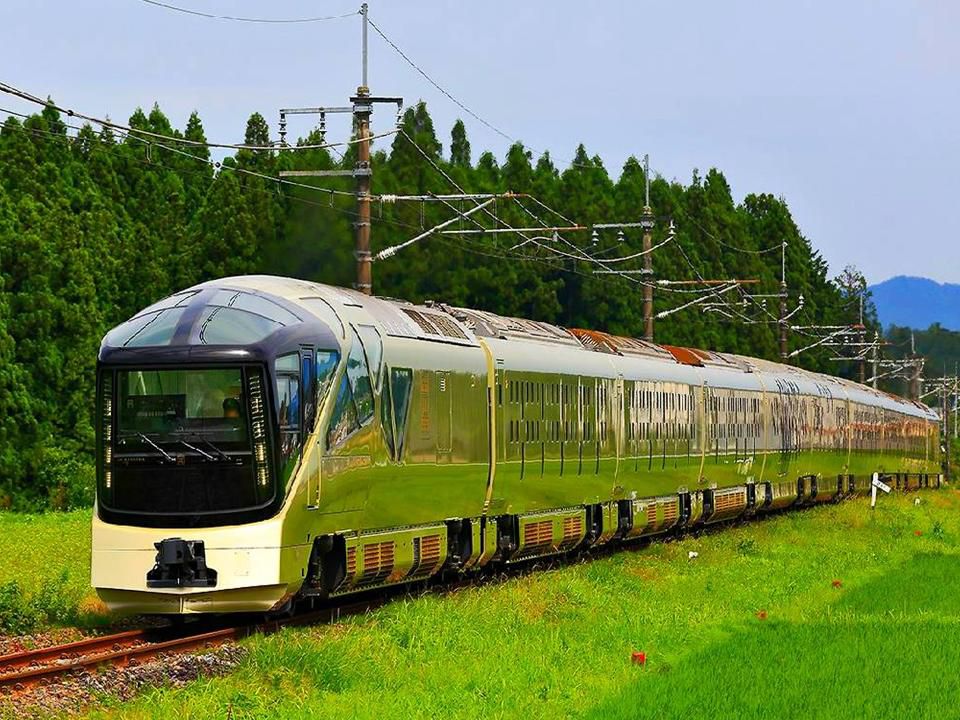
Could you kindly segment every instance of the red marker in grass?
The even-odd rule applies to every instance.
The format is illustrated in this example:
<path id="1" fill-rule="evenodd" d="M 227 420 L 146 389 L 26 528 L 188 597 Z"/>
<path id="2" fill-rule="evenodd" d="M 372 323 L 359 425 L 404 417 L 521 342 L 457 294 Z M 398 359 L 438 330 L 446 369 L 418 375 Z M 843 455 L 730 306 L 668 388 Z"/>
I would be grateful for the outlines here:
<path id="1" fill-rule="evenodd" d="M 832 586 L 835 588 L 841 588 L 842 586 L 842 581 L 838 579 L 834 579 L 832 582 Z"/>
<path id="2" fill-rule="evenodd" d="M 762 621 L 767 619 L 767 611 L 765 610 L 761 610 L 756 613 L 758 619 Z"/>
<path id="3" fill-rule="evenodd" d="M 921 530 L 915 530 L 914 532 L 915 536 L 920 537 L 924 534 L 923 533 Z"/>
<path id="4" fill-rule="evenodd" d="M 647 654 L 643 651 L 634 651 L 631 656 L 632 662 L 635 664 L 643 666 L 647 660 Z"/>

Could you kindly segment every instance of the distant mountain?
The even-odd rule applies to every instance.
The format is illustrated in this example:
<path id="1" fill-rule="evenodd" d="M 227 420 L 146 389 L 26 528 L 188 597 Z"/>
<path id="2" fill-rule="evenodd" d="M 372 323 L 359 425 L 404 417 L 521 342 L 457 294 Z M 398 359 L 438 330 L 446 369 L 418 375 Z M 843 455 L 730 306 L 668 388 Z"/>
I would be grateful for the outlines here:
<path id="1" fill-rule="evenodd" d="M 925 329 L 934 323 L 938 323 L 944 328 L 960 331 L 960 284 L 942 284 L 926 278 L 903 276 L 897 276 L 870 287 L 879 318 L 884 327 L 894 325 L 919 329 Z"/>

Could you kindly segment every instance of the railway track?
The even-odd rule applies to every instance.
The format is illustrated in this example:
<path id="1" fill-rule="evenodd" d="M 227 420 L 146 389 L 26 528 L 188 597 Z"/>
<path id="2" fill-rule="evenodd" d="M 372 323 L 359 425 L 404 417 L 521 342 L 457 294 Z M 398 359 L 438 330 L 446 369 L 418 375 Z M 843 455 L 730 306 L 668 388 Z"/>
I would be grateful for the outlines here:
<path id="1" fill-rule="evenodd" d="M 58 683 L 67 678 L 108 666 L 129 667 L 159 656 L 210 648 L 255 634 L 269 634 L 287 626 L 307 625 L 334 621 L 343 616 L 363 613 L 383 603 L 380 599 L 374 598 L 366 601 L 302 613 L 287 617 L 232 626 L 218 626 L 199 622 L 197 629 L 186 626 L 152 629 L 141 629 L 88 638 L 73 642 L 0 656 L 0 692 L 7 695 L 24 691 L 31 688 Z"/>

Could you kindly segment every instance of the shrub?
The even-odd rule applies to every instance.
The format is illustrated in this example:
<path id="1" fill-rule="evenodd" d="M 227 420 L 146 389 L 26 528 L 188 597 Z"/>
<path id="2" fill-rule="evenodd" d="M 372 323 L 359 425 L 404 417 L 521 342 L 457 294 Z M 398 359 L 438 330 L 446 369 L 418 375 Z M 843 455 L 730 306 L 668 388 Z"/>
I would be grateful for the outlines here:
<path id="1" fill-rule="evenodd" d="M 77 598 L 69 586 L 69 574 L 65 569 L 60 575 L 49 579 L 34 594 L 26 595 L 16 580 L 12 580 L 0 585 L 0 630 L 12 634 L 26 633 L 48 625 L 69 625 L 78 622 Z"/>
<path id="2" fill-rule="evenodd" d="M 59 446 L 46 445 L 41 452 L 37 472 L 37 486 L 44 489 L 48 508 L 56 510 L 67 510 L 91 506 L 94 496 L 95 474 L 94 467 L 87 457 Z"/>
<path id="3" fill-rule="evenodd" d="M 28 602 L 16 580 L 12 580 L 0 585 L 0 629 L 6 632 L 15 634 L 27 632 L 38 626 L 41 621 L 41 613 Z"/>

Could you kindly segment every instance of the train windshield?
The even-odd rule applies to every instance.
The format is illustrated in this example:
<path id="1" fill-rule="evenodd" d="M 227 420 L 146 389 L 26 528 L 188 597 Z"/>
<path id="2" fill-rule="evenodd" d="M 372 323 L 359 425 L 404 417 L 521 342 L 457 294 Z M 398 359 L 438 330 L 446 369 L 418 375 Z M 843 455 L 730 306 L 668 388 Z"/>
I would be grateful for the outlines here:
<path id="1" fill-rule="evenodd" d="M 121 371 L 118 375 L 119 400 L 116 445 L 118 450 L 151 448 L 150 442 L 181 444 L 193 437 L 199 440 L 225 444 L 232 449 L 247 448 L 249 433 L 243 397 L 241 369 L 152 370 Z"/>
<path id="2" fill-rule="evenodd" d="M 99 493 L 101 506 L 109 512 L 136 516 L 139 523 L 152 516 L 156 524 L 212 524 L 218 522 L 217 515 L 261 508 L 273 500 L 275 493 L 267 456 L 262 379 L 259 368 L 227 368 L 152 369 L 120 370 L 103 380 L 116 386 L 103 388 L 104 447 L 105 453 Z"/>

